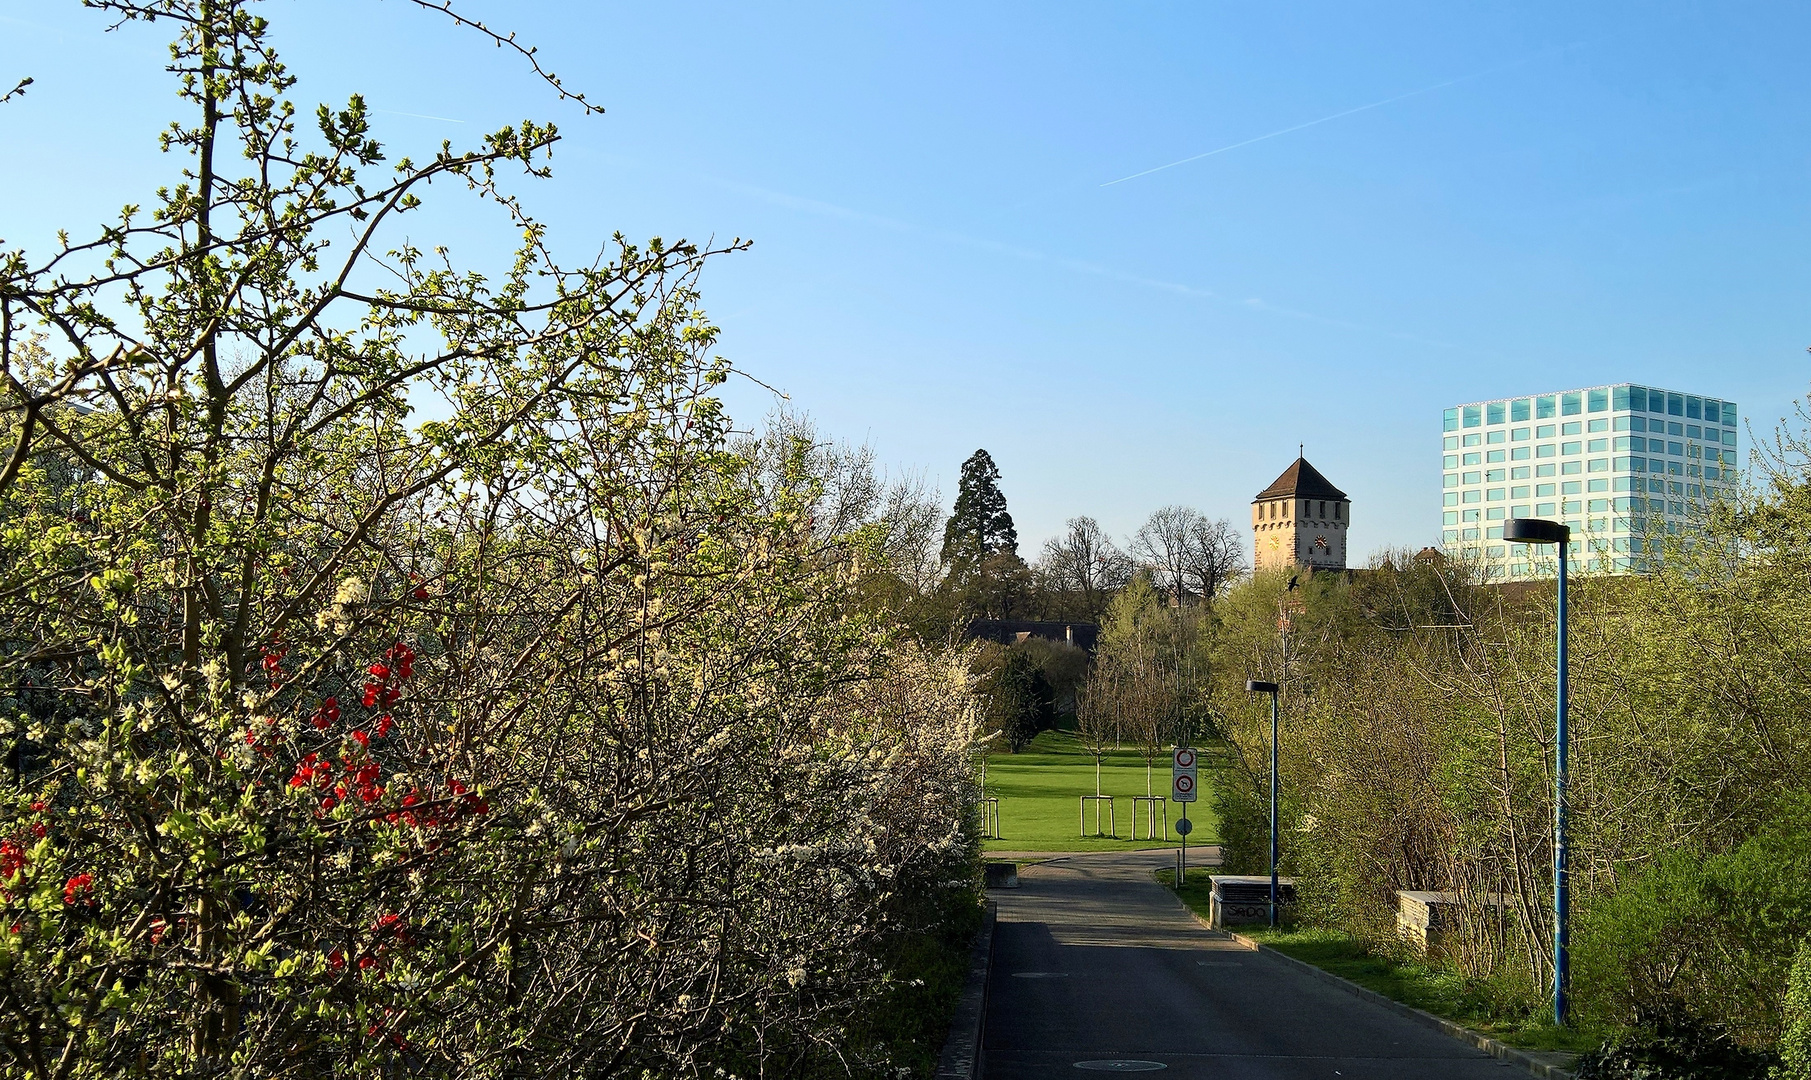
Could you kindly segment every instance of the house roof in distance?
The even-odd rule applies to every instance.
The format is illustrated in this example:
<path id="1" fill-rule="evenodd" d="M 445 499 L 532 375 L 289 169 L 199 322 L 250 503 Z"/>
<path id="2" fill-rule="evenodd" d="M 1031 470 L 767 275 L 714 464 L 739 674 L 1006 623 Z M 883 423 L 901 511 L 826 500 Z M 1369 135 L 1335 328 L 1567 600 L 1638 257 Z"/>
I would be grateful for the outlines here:
<path id="1" fill-rule="evenodd" d="M 1280 476 L 1254 498 L 1254 502 L 1276 498 L 1291 497 L 1348 500 L 1348 496 L 1329 481 L 1303 457 L 1299 457 Z"/>

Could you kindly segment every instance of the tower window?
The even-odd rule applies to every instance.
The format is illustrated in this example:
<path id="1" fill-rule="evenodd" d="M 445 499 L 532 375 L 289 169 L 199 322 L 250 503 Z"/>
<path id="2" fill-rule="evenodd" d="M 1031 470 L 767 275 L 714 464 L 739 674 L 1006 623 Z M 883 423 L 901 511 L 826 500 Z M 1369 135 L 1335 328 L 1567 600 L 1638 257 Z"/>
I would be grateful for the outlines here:
<path id="1" fill-rule="evenodd" d="M 1333 516 L 1336 521 L 1341 518 L 1341 504 L 1335 501 L 1333 509 Z"/>

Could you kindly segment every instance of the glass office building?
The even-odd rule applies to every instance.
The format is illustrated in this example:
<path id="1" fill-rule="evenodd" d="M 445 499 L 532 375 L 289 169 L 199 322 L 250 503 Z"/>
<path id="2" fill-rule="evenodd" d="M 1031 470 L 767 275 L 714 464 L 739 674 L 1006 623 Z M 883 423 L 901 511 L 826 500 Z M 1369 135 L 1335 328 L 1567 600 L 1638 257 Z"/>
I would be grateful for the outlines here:
<path id="1" fill-rule="evenodd" d="M 1442 445 L 1443 544 L 1450 552 L 1479 560 L 1489 580 L 1523 580 L 1552 574 L 1551 558 L 1543 560 L 1526 546 L 1502 541 L 1504 522 L 1516 516 L 1559 520 L 1572 528 L 1576 564 L 1580 570 L 1630 571 L 1642 569 L 1644 552 L 1661 537 L 1686 532 L 1708 504 L 1734 485 L 1737 475 L 1737 407 L 1726 400 L 1631 384 L 1615 385 L 1465 404 L 1444 410 Z"/>

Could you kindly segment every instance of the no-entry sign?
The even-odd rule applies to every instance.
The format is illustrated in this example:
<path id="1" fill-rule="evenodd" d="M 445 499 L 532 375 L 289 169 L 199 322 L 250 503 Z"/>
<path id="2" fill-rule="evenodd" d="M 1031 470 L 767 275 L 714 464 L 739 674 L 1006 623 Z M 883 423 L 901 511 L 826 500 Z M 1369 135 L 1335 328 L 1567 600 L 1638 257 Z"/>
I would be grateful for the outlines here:
<path id="1" fill-rule="evenodd" d="M 1197 775 L 1197 754 L 1193 748 L 1178 747 L 1173 750 L 1173 768 L 1171 798 L 1174 802 L 1185 803 L 1197 801 L 1198 780 Z"/>

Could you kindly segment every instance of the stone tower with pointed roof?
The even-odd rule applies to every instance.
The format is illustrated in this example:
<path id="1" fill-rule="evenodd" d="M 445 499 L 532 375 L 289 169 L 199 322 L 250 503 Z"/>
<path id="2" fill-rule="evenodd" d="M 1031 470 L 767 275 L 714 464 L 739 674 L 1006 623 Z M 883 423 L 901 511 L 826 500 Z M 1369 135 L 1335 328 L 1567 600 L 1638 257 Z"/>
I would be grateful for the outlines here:
<path id="1" fill-rule="evenodd" d="M 1272 483 L 1253 499 L 1254 568 L 1260 571 L 1273 568 L 1302 567 L 1340 571 L 1346 568 L 1347 532 L 1350 522 L 1350 499 L 1301 456 Z"/>

